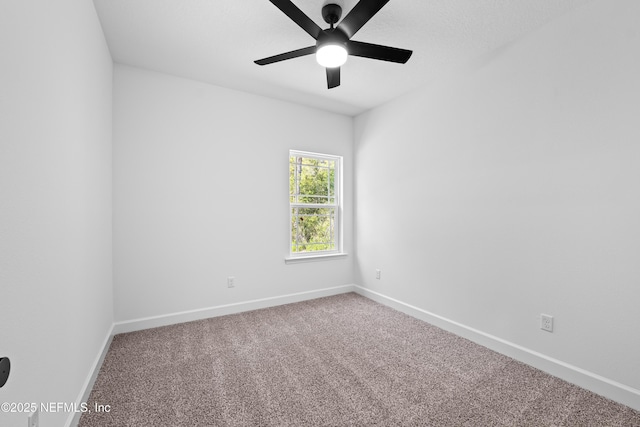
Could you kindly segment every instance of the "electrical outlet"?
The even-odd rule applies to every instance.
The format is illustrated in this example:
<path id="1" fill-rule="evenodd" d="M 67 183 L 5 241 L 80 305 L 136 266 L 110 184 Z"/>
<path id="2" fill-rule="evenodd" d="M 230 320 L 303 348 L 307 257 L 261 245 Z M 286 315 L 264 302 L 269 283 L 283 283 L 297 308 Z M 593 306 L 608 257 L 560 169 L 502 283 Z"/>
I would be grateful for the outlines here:
<path id="1" fill-rule="evenodd" d="M 541 329 L 549 332 L 553 332 L 553 316 L 548 315 L 544 314 L 540 314 L 540 327 Z"/>
<path id="2" fill-rule="evenodd" d="M 37 408 L 36 411 L 32 412 L 28 415 L 28 427 L 39 427 L 39 411 Z"/>
<path id="3" fill-rule="evenodd" d="M 232 288 L 235 287 L 235 277 L 233 276 L 228 276 L 227 280 L 227 284 L 228 288 Z"/>
<path id="4" fill-rule="evenodd" d="M 376 275 L 376 279 L 380 280 L 381 276 L 381 271 L 380 269 L 376 269 L 375 271 Z"/>

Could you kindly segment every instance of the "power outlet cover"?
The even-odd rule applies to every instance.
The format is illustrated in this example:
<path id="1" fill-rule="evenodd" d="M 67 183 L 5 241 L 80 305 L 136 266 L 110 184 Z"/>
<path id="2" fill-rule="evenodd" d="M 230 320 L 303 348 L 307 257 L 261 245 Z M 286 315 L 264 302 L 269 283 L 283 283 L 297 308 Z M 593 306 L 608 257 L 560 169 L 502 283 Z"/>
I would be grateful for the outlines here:
<path id="1" fill-rule="evenodd" d="M 553 316 L 548 315 L 544 314 L 541 314 L 540 319 L 540 327 L 541 329 L 549 332 L 553 332 Z"/>

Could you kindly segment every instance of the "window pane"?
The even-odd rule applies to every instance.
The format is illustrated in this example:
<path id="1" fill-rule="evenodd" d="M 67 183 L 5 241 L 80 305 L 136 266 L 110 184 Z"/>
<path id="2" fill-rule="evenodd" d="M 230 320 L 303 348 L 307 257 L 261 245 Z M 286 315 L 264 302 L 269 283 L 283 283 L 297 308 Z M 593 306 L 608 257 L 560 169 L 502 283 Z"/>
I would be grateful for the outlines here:
<path id="1" fill-rule="evenodd" d="M 291 213 L 291 252 L 298 252 L 332 250 L 336 249 L 335 236 L 335 208 L 307 208 L 293 207 Z"/>
<path id="2" fill-rule="evenodd" d="M 289 182 L 291 218 L 291 232 L 290 237 L 291 253 L 298 253 L 328 251 L 333 251 L 338 249 L 340 245 L 337 241 L 336 231 L 339 227 L 337 214 L 339 201 L 337 191 L 340 184 L 335 182 L 339 175 L 340 160 L 334 156 L 326 156 L 309 153 L 309 156 L 302 152 L 291 151 L 289 158 Z"/>
<path id="3" fill-rule="evenodd" d="M 290 202 L 297 203 L 335 204 L 335 161 L 317 159 L 291 156 L 289 169 L 290 173 Z"/>

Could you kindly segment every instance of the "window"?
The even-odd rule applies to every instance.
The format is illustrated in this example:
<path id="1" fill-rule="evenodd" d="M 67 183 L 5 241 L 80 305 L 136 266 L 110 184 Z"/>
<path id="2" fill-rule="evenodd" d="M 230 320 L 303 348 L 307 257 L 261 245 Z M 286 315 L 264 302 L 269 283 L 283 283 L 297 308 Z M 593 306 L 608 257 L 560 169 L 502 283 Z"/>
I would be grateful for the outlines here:
<path id="1" fill-rule="evenodd" d="M 295 151 L 290 151 L 289 156 L 290 228 L 290 258 L 337 254 L 341 253 L 340 230 L 341 217 L 340 200 L 340 173 L 342 158 L 337 156 Z"/>

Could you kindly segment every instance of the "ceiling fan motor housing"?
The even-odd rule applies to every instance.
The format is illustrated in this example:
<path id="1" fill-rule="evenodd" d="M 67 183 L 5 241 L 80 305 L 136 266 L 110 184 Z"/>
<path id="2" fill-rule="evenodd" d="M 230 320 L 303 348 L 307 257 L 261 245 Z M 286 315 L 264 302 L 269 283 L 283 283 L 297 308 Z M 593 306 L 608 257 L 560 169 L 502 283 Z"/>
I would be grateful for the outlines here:
<path id="1" fill-rule="evenodd" d="M 334 29 L 332 30 L 323 30 L 318 36 L 316 44 L 317 48 L 329 44 L 336 45 L 340 45 L 347 49 L 347 43 L 349 39 L 345 33 L 339 29 Z"/>
<path id="2" fill-rule="evenodd" d="M 322 13 L 323 19 L 332 27 L 322 31 L 318 36 L 316 43 L 316 47 L 319 48 L 325 45 L 339 45 L 347 49 L 347 43 L 349 39 L 347 35 L 343 31 L 338 28 L 334 28 L 334 25 L 340 20 L 342 9 L 338 4 L 326 4 L 322 9 Z"/>

